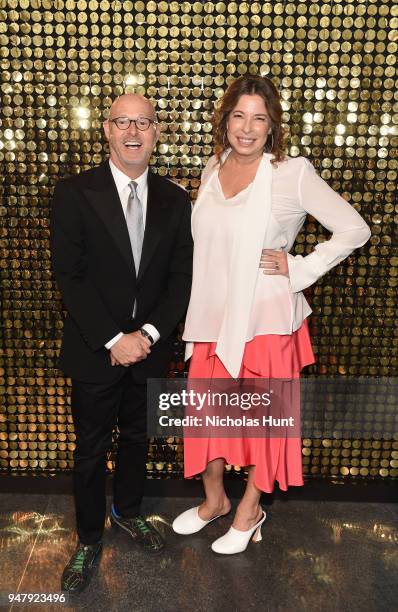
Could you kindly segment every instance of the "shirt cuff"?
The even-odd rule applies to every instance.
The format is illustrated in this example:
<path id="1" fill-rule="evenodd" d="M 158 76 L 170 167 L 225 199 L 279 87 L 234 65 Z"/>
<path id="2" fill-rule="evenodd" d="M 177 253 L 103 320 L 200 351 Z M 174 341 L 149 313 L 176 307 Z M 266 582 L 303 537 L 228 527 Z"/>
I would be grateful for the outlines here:
<path id="1" fill-rule="evenodd" d="M 157 329 L 152 325 L 148 323 L 145 324 L 141 326 L 153 339 L 153 344 L 154 344 L 159 340 L 160 336 L 160 335 Z"/>
<path id="2" fill-rule="evenodd" d="M 327 272 L 329 268 L 323 261 L 316 251 L 314 251 L 304 257 L 300 255 L 294 256 L 288 252 L 287 257 L 289 276 L 289 282 L 291 290 L 294 293 L 301 291 L 314 283 Z"/>
<path id="3" fill-rule="evenodd" d="M 113 345 L 123 336 L 123 333 L 121 332 L 118 334 L 106 343 L 105 346 L 106 349 L 110 350 Z"/>

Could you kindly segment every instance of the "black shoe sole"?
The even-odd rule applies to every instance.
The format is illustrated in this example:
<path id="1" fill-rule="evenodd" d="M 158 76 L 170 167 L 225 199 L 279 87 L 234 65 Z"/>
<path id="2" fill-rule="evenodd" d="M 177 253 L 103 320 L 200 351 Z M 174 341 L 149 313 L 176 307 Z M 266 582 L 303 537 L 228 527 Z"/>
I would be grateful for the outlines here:
<path id="1" fill-rule="evenodd" d="M 138 546 L 146 553 L 153 555 L 161 554 L 165 550 L 165 546 L 163 543 L 163 547 L 158 549 L 154 549 L 146 548 L 138 539 L 134 539 L 129 530 L 123 525 L 118 522 L 116 518 L 111 515 L 110 518 L 111 526 L 115 529 L 119 528 L 128 533 L 132 541 Z"/>

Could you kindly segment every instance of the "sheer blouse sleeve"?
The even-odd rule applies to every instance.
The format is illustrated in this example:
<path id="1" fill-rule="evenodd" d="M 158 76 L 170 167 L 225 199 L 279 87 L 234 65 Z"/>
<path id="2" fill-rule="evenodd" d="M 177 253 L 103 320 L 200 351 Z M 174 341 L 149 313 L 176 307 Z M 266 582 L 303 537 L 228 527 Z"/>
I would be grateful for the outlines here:
<path id="1" fill-rule="evenodd" d="M 355 249 L 365 244 L 368 240 L 371 234 L 369 227 L 356 210 L 327 184 L 316 172 L 313 166 L 309 161 L 304 159 L 304 163 L 299 176 L 298 187 L 299 205 L 308 213 L 318 220 L 332 235 L 330 239 L 324 242 L 317 244 L 313 252 L 306 256 L 288 254 L 288 262 L 290 285 L 293 292 L 301 291 L 311 285 L 332 268 L 344 259 Z"/>

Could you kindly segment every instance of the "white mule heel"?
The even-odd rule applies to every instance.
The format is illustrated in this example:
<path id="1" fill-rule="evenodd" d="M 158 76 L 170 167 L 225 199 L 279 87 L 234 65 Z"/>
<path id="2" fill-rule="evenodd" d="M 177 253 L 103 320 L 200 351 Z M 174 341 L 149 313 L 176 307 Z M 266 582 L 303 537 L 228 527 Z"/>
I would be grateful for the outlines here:
<path id="1" fill-rule="evenodd" d="M 213 551 L 219 554 L 234 554 L 242 552 L 247 548 L 250 538 L 252 538 L 253 542 L 258 542 L 262 540 L 261 529 L 262 525 L 266 518 L 266 514 L 264 510 L 262 510 L 262 518 L 253 527 L 246 531 L 241 531 L 231 527 L 225 535 L 219 538 L 213 543 L 211 547 Z"/>
<path id="2" fill-rule="evenodd" d="M 204 520 L 199 517 L 199 505 L 186 511 L 181 514 L 173 521 L 172 525 L 172 529 L 177 533 L 181 535 L 187 535 L 195 533 L 202 529 L 211 522 L 224 515 L 219 515 L 209 520 Z"/>

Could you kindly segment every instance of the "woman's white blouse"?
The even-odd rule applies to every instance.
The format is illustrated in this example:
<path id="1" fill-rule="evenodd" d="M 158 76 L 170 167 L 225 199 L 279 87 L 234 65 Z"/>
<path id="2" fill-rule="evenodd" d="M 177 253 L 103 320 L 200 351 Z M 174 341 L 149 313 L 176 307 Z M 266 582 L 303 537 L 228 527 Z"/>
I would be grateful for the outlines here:
<path id="1" fill-rule="evenodd" d="M 216 352 L 232 376 L 238 377 L 245 343 L 258 334 L 289 334 L 298 329 L 311 311 L 302 291 L 350 254 L 354 249 L 363 245 L 370 238 L 370 229 L 356 210 L 334 191 L 317 174 L 311 163 L 303 157 L 289 158 L 275 167 L 271 165 L 269 153 L 264 155 L 253 183 L 233 198 L 225 199 L 218 177 L 219 165 L 215 157 L 211 158 L 202 174 L 202 183 L 192 215 L 192 230 L 194 241 L 193 275 L 191 295 L 183 337 L 187 342 L 186 359 L 192 355 L 193 342 L 218 342 Z M 290 251 L 308 212 L 333 234 L 330 239 L 316 245 L 314 251 L 306 256 L 288 254 L 289 278 L 281 275 L 266 275 L 259 266 L 262 248 Z"/>

